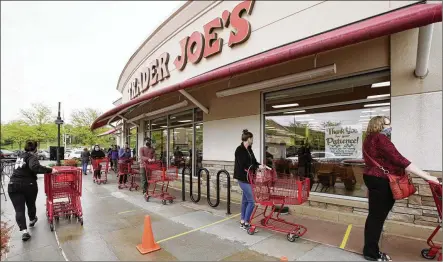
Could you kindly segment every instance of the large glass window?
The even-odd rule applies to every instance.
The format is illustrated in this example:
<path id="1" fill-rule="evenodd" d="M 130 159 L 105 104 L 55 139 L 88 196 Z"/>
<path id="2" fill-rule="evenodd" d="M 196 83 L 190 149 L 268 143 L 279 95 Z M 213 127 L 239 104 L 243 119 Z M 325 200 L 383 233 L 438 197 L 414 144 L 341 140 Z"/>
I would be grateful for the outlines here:
<path id="1" fill-rule="evenodd" d="M 371 117 L 379 115 L 390 116 L 390 84 L 389 71 L 378 72 L 334 81 L 265 94 L 265 135 L 266 163 L 274 167 L 280 175 L 310 177 L 312 181 L 312 191 L 358 197 L 366 197 L 366 188 L 363 181 L 363 172 L 364 164 L 362 156 L 362 146 L 366 133 L 367 125 Z"/>
<path id="2" fill-rule="evenodd" d="M 167 135 L 168 137 L 167 128 L 167 118 L 165 117 L 160 117 L 162 118 L 158 118 L 151 121 L 151 125 L 152 129 L 150 133 L 151 142 L 153 147 L 155 151 L 155 155 L 157 160 L 161 160 L 164 165 L 167 165 Z"/>
<path id="3" fill-rule="evenodd" d="M 151 120 L 145 120 L 145 130 L 144 139 L 150 138 L 156 154 L 156 158 L 161 160 L 166 165 L 174 166 L 178 167 L 180 172 L 186 167 L 187 172 L 195 174 L 198 169 L 202 167 L 203 151 L 203 113 L 200 109 L 196 108 Z M 197 158 L 193 160 L 193 155 L 194 139 L 195 141 L 195 150 Z M 191 168 L 194 164 L 197 168 Z"/>
<path id="4" fill-rule="evenodd" d="M 198 170 L 203 167 L 202 163 L 203 157 L 203 123 L 199 123 L 195 125 L 195 133 L 196 131 L 195 138 L 195 146 L 196 158 L 195 160 L 196 170 Z"/>
<path id="5" fill-rule="evenodd" d="M 170 145 L 169 149 L 170 163 L 171 166 L 175 166 L 181 170 L 185 167 L 191 168 L 192 164 L 192 158 L 191 160 L 192 152 L 193 130 L 192 125 L 188 125 L 179 127 L 173 127 L 169 129 L 170 135 Z"/>

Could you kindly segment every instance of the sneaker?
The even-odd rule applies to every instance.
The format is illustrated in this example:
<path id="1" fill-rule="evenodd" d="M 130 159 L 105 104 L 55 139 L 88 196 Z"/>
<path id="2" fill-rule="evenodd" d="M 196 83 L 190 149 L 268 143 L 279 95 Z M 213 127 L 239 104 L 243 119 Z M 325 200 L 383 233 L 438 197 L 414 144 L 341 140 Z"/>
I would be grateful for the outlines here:
<path id="1" fill-rule="evenodd" d="M 22 241 L 26 241 L 30 239 L 31 237 L 31 235 L 27 232 L 26 232 L 22 234 Z"/>
<path id="2" fill-rule="evenodd" d="M 38 221 L 38 217 L 35 217 L 35 219 L 30 221 L 29 225 L 30 227 L 34 227 L 37 221 Z"/>
<path id="3" fill-rule="evenodd" d="M 388 255 L 384 253 L 380 252 L 379 251 L 379 256 L 378 258 L 374 258 L 369 256 L 364 256 L 365 259 L 369 261 L 392 261 L 391 257 Z"/>
<path id="4" fill-rule="evenodd" d="M 245 224 L 241 222 L 240 223 L 240 228 L 244 230 L 245 230 Z"/>
<path id="5" fill-rule="evenodd" d="M 248 231 L 251 227 L 251 225 L 249 224 L 244 224 L 244 230 Z M 255 228 L 254 233 L 257 233 L 258 232 L 257 228 Z"/>

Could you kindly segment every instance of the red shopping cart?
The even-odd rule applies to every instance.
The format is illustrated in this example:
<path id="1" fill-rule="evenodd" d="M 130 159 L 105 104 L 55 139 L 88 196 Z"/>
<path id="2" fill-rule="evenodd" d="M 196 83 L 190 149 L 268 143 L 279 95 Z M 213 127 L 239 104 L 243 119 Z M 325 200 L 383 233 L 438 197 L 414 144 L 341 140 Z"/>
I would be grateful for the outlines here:
<path id="1" fill-rule="evenodd" d="M 293 242 L 298 238 L 302 236 L 307 232 L 307 228 L 301 225 L 289 222 L 279 217 L 281 211 L 285 205 L 300 205 L 307 201 L 309 196 L 310 184 L 309 178 L 278 178 L 276 171 L 267 169 L 261 169 L 255 174 L 249 170 L 248 175 L 249 181 L 251 185 L 254 198 L 256 205 L 251 216 L 250 223 L 251 227 L 247 230 L 248 234 L 253 235 L 256 231 L 256 227 L 264 228 L 283 233 L 287 233 L 287 240 Z M 254 224 L 254 219 L 258 219 L 261 217 L 260 224 Z M 263 212 L 257 212 L 259 207 L 264 208 Z M 268 208 L 271 211 L 267 214 Z"/>
<path id="2" fill-rule="evenodd" d="M 145 200 L 148 202 L 151 197 L 153 197 L 161 200 L 163 205 L 166 205 L 167 202 L 172 203 L 175 197 L 168 193 L 169 183 L 177 180 L 178 176 L 178 169 L 175 167 L 167 167 L 169 168 L 162 167 L 162 163 L 160 161 L 156 162 L 149 162 L 145 161 L 145 166 L 147 174 L 148 187 L 145 194 Z"/>
<path id="3" fill-rule="evenodd" d="M 129 188 L 130 192 L 133 189 L 138 190 L 139 186 L 135 181 L 136 176 L 139 174 L 132 166 L 134 164 L 134 160 L 131 158 L 123 158 L 118 160 L 118 177 L 119 181 L 118 188 L 120 189 L 125 188 Z M 129 181 L 129 186 L 128 183 L 128 179 Z M 122 181 L 122 183 L 119 182 Z"/>
<path id="4" fill-rule="evenodd" d="M 109 159 L 106 157 L 102 158 L 91 159 L 91 163 L 93 176 L 93 182 L 99 184 L 103 183 L 106 184 L 107 182 L 107 178 L 109 167 Z"/>
<path id="5" fill-rule="evenodd" d="M 421 253 L 424 258 L 429 259 L 434 259 L 438 254 L 438 261 L 442 261 L 442 246 L 439 244 L 434 243 L 433 240 L 436 235 L 439 231 L 441 227 L 442 217 L 442 188 L 441 179 L 439 179 L 440 183 L 429 181 L 429 185 L 431 189 L 432 193 L 436 206 L 440 221 L 438 222 L 440 223 L 436 228 L 428 239 L 427 242 L 430 248 L 423 249 Z"/>
<path id="6" fill-rule="evenodd" d="M 75 167 L 63 166 L 53 167 L 53 173 L 45 174 L 44 179 L 46 198 L 46 212 L 51 231 L 55 228 L 53 224 L 54 218 L 57 222 L 61 216 L 69 219 L 73 216 L 78 219 L 78 221 L 83 226 L 82 208 L 81 204 L 82 184 L 82 177 L 81 170 Z"/>

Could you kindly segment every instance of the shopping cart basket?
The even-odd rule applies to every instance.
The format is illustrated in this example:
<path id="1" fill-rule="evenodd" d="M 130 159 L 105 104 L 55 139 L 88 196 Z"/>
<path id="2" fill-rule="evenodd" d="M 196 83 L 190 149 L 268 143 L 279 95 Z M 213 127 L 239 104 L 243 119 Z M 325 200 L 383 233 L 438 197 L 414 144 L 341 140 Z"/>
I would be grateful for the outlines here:
<path id="1" fill-rule="evenodd" d="M 439 231 L 441 227 L 442 217 L 442 188 L 441 179 L 439 179 L 440 183 L 434 182 L 435 181 L 430 181 L 428 182 L 431 189 L 432 193 L 436 206 L 439 218 L 439 224 L 428 239 L 427 242 L 430 248 L 423 249 L 421 253 L 424 258 L 429 259 L 434 259 L 438 254 L 438 261 L 442 261 L 442 246 L 433 242 L 434 237 L 436 236 Z"/>
<path id="2" fill-rule="evenodd" d="M 99 184 L 103 183 L 105 184 L 107 183 L 107 179 L 109 167 L 109 159 L 106 157 L 102 158 L 91 159 L 91 163 L 93 176 L 93 182 Z"/>
<path id="3" fill-rule="evenodd" d="M 53 173 L 45 174 L 44 179 L 46 198 L 46 212 L 51 231 L 53 231 L 54 227 L 53 223 L 54 219 L 58 221 L 60 217 L 64 217 L 68 219 L 75 216 L 83 227 L 82 207 L 81 205 L 82 183 L 82 177 L 81 170 L 76 167 L 61 166 L 53 167 Z"/>
<path id="4" fill-rule="evenodd" d="M 126 176 L 125 182 L 117 184 L 119 189 L 125 188 L 129 188 L 131 192 L 133 188 L 134 189 L 138 190 L 139 186 L 135 181 L 135 177 L 140 173 L 135 170 L 134 170 L 132 166 L 134 162 L 132 158 L 123 158 L 118 160 L 118 178 L 120 182 L 120 180 L 122 176 Z"/>
<path id="5" fill-rule="evenodd" d="M 307 228 L 301 225 L 289 222 L 279 217 L 281 211 L 285 205 L 300 205 L 307 201 L 309 196 L 310 184 L 309 178 L 278 178 L 276 171 L 267 169 L 259 169 L 256 174 L 249 170 L 248 173 L 248 178 L 251 185 L 254 198 L 256 204 L 249 222 L 251 226 L 248 230 L 248 234 L 252 235 L 256 232 L 256 228 L 266 228 L 278 232 L 287 233 L 287 237 L 288 241 L 293 242 L 298 238 L 302 236 L 307 232 Z M 255 224 L 253 220 L 261 218 L 260 224 Z M 264 208 L 263 212 L 257 212 L 259 207 Z M 270 209 L 269 213 L 266 212 Z"/>
<path id="6" fill-rule="evenodd" d="M 176 167 L 172 167 L 164 168 L 161 162 L 145 162 L 146 174 L 148 183 L 148 187 L 145 194 L 145 200 L 148 202 L 151 197 L 153 197 L 161 200 L 163 205 L 166 205 L 167 202 L 172 203 L 175 197 L 168 193 L 169 183 L 177 180 L 178 176 L 178 170 Z"/>

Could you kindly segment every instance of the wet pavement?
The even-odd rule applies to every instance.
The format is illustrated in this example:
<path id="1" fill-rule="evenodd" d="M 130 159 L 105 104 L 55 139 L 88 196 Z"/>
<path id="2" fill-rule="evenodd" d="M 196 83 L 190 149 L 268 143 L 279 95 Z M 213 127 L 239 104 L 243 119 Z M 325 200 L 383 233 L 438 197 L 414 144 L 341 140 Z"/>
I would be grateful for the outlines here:
<path id="1" fill-rule="evenodd" d="M 307 235 L 293 243 L 286 240 L 286 235 L 262 229 L 252 237 L 239 228 L 239 205 L 234 203 L 231 207 L 232 215 L 226 215 L 226 205 L 223 201 L 217 209 L 208 206 L 204 197 L 196 204 L 189 201 L 189 193 L 186 202 L 181 201 L 181 192 L 171 190 L 178 197 L 174 203 L 163 205 L 155 198 L 146 203 L 140 191 L 118 190 L 116 183 L 116 176 L 111 172 L 108 183 L 104 185 L 93 184 L 91 175 L 84 177 L 82 203 L 84 215 L 83 227 L 75 220 L 60 219 L 55 225 L 55 232 L 51 232 L 45 218 L 45 197 L 42 177 L 38 179 L 40 191 L 37 202 L 39 221 L 31 231 L 32 239 L 27 242 L 22 242 L 18 231 L 13 232 L 8 255 L 6 260 L 11 261 L 38 260 L 55 261 L 71 260 L 76 261 L 172 261 L 180 260 L 191 261 L 250 261 L 254 260 L 279 261 L 283 255 L 290 261 L 364 261 L 360 253 L 363 237 L 362 228 L 354 227 L 349 235 L 349 240 L 342 242 L 348 226 L 322 221 L 288 215 L 283 218 L 305 225 L 308 229 Z M 396 260 L 412 261 L 423 260 L 418 252 L 427 244 L 421 241 L 406 239 L 386 235 L 382 241 L 382 247 Z M 134 246 L 140 244 L 143 231 L 143 223 L 145 215 L 150 215 L 155 239 L 161 246 L 161 250 L 142 256 Z M 2 201 L 3 219 L 13 219 L 14 213 L 9 198 L 7 202 Z M 403 243 L 407 243 L 408 249 L 403 248 Z M 341 244 L 345 249 L 340 249 Z"/>

